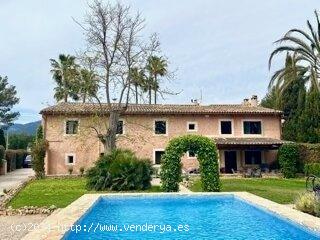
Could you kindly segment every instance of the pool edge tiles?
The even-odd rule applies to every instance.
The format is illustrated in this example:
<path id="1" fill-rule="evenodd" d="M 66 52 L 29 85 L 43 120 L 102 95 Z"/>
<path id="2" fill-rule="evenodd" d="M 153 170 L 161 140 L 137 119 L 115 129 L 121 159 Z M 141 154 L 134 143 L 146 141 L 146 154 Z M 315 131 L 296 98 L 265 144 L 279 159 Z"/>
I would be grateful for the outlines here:
<path id="1" fill-rule="evenodd" d="M 320 219 L 288 207 L 257 196 L 246 192 L 226 192 L 220 193 L 121 193 L 87 194 L 84 195 L 59 212 L 53 214 L 48 217 L 41 223 L 40 228 L 27 234 L 22 240 L 45 239 L 60 239 L 66 237 L 69 229 L 62 227 L 66 226 L 70 227 L 84 217 L 95 205 L 101 197 L 127 197 L 131 196 L 138 197 L 166 197 L 170 196 L 174 197 L 185 196 L 233 196 L 245 202 L 250 205 L 261 208 L 266 211 L 270 211 L 271 214 L 276 214 L 281 217 L 284 221 L 289 220 L 299 226 L 309 229 L 317 234 L 320 234 Z M 49 229 L 47 228 L 50 226 L 54 226 Z M 58 226 L 60 227 L 53 227 Z"/>

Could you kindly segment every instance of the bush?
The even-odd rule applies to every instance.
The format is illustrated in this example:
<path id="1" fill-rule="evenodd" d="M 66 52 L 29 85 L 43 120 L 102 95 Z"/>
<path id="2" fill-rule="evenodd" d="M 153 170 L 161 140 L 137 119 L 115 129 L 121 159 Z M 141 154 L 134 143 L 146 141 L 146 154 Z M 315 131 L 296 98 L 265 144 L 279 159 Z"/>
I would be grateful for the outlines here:
<path id="1" fill-rule="evenodd" d="M 296 176 L 297 170 L 297 163 L 299 156 L 298 144 L 290 143 L 289 144 L 285 144 L 280 147 L 278 153 L 278 159 L 280 167 L 281 170 L 285 178 L 293 178 Z"/>
<path id="2" fill-rule="evenodd" d="M 80 167 L 79 170 L 81 176 L 83 176 L 85 169 L 84 167 Z"/>
<path id="3" fill-rule="evenodd" d="M 10 150 L 10 149 L 5 151 L 5 158 L 7 162 L 7 170 L 8 172 L 13 171 L 16 169 L 16 151 L 14 150 Z"/>
<path id="4" fill-rule="evenodd" d="M 310 164 L 305 164 L 304 169 L 305 174 L 306 176 L 311 175 L 315 175 L 319 177 L 320 177 L 320 163 L 308 163 Z"/>
<path id="5" fill-rule="evenodd" d="M 200 164 L 200 169 L 202 189 L 205 191 L 220 191 L 221 184 L 219 178 L 219 171 L 218 156 L 216 146 L 212 140 L 206 137 L 195 135 L 186 135 L 181 137 L 175 138 L 171 140 L 165 150 L 161 163 L 161 173 L 160 173 L 162 185 L 163 190 L 167 192 L 173 192 L 179 190 L 179 182 L 182 180 L 181 175 L 181 158 L 184 153 L 188 151 L 191 151 L 197 154 L 197 158 Z"/>
<path id="6" fill-rule="evenodd" d="M 19 169 L 23 167 L 23 164 L 25 159 L 28 154 L 29 153 L 25 150 L 21 149 L 17 150 L 16 151 L 16 168 Z"/>
<path id="7" fill-rule="evenodd" d="M 4 146 L 0 145 L 0 166 L 2 166 L 3 162 L 3 161 L 5 158 L 5 150 Z"/>
<path id="8" fill-rule="evenodd" d="M 296 209 L 309 214 L 317 216 L 320 216 L 320 202 L 319 198 L 316 197 L 314 193 L 309 192 L 305 192 L 307 193 L 300 194 L 298 198 L 296 199 L 295 203 L 295 207 Z"/>
<path id="9" fill-rule="evenodd" d="M 48 142 L 42 139 L 39 139 L 33 144 L 32 149 L 32 154 L 31 152 L 32 158 L 32 167 L 35 172 L 35 175 L 37 179 L 39 179 L 44 178 L 45 174 L 44 162 L 47 146 L 48 148 Z"/>
<path id="10" fill-rule="evenodd" d="M 152 169 L 150 160 L 146 159 L 141 159 L 137 158 L 133 152 L 129 150 L 116 149 L 109 154 L 105 156 L 101 156 L 95 164 L 95 166 L 91 168 L 87 171 L 87 188 L 91 190 L 92 189 L 99 191 L 110 190 L 118 191 L 137 190 L 144 190 L 150 188 L 151 184 L 151 179 Z"/>

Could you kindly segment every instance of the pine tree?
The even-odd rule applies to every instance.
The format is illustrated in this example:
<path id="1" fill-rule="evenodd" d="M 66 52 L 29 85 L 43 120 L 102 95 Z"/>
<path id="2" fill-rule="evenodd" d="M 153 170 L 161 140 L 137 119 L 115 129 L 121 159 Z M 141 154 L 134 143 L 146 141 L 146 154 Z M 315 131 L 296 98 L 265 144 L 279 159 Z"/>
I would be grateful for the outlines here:
<path id="1" fill-rule="evenodd" d="M 319 143 L 320 141 L 320 94 L 316 87 L 316 86 L 313 85 L 308 92 L 306 99 L 305 106 L 301 116 L 300 117 L 299 125 L 301 130 L 300 132 L 298 141 L 304 142 L 315 143 Z"/>

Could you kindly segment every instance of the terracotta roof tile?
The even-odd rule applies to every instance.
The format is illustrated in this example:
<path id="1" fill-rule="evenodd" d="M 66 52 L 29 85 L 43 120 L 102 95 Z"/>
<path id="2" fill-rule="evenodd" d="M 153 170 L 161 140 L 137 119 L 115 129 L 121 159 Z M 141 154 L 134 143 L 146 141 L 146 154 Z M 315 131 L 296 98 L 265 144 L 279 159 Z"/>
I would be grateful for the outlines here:
<path id="1" fill-rule="evenodd" d="M 126 110 L 124 114 L 274 114 L 279 115 L 283 113 L 277 110 L 266 108 L 259 106 L 255 107 L 249 106 L 245 106 L 241 104 L 237 104 L 213 105 L 195 105 L 161 104 L 154 105 L 144 104 L 130 104 Z M 95 103 L 58 103 L 58 104 L 43 109 L 40 113 L 44 115 L 67 114 L 74 114 L 85 115 L 97 113 L 101 108 L 104 114 L 108 114 L 109 108 L 107 104 L 100 105 Z"/>

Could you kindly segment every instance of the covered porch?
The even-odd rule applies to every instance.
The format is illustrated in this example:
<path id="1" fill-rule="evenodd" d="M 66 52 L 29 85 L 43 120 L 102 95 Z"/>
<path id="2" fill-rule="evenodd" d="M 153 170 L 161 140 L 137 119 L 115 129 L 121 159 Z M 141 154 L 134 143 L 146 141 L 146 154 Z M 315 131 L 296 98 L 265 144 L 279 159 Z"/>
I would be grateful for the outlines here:
<path id="1" fill-rule="evenodd" d="M 215 141 L 217 145 L 219 153 L 220 162 L 220 173 L 236 173 L 243 172 L 250 168 L 253 169 L 260 169 L 265 172 L 268 172 L 275 167 L 274 165 L 276 161 L 277 157 L 277 149 L 286 142 L 278 139 L 266 138 L 216 138 Z"/>

